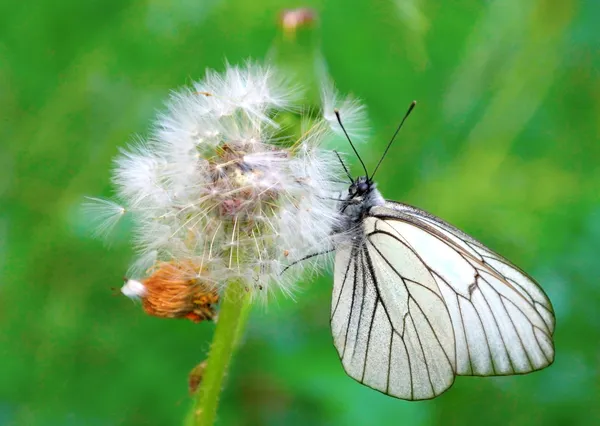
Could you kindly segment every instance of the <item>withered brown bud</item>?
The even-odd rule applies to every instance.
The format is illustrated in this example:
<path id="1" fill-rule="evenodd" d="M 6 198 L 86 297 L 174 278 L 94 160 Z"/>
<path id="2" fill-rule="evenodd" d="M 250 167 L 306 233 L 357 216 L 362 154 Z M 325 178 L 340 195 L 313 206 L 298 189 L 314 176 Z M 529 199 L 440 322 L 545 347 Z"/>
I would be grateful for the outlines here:
<path id="1" fill-rule="evenodd" d="M 190 395 L 194 394 L 200 385 L 207 365 L 207 360 L 204 360 L 193 368 L 188 377 L 188 388 Z"/>
<path id="2" fill-rule="evenodd" d="M 202 279 L 201 269 L 189 261 L 159 262 L 150 276 L 142 281 L 146 291 L 142 299 L 142 305 L 146 313 L 153 316 L 165 318 L 187 318 L 194 322 L 199 322 L 205 320 L 211 320 L 216 316 L 215 306 L 219 301 L 219 295 L 214 287 Z"/>

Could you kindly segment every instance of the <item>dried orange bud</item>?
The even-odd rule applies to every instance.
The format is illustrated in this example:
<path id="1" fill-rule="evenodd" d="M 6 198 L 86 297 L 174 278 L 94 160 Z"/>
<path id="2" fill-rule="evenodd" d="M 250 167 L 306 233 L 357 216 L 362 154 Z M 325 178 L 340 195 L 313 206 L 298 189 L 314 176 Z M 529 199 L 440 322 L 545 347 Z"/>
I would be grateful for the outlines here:
<path id="1" fill-rule="evenodd" d="M 199 322 L 205 320 L 211 320 L 216 316 L 215 307 L 219 300 L 219 296 L 215 288 L 204 280 L 199 269 L 190 261 L 169 262 L 160 262 L 155 266 L 151 275 L 142 281 L 128 280 L 121 290 L 128 297 L 137 297 L 141 299 L 144 311 L 150 315 L 163 318 L 187 318 L 194 322 Z"/>

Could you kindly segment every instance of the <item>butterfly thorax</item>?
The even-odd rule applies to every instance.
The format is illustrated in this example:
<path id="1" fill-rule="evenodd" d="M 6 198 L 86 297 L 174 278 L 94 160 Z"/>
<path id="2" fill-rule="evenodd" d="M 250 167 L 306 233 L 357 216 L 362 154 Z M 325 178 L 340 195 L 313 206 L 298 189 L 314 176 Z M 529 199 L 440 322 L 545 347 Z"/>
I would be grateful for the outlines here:
<path id="1" fill-rule="evenodd" d="M 333 232 L 336 234 L 355 234 L 361 228 L 363 220 L 372 206 L 384 205 L 385 201 L 381 194 L 376 188 L 376 184 L 364 176 L 358 178 L 352 182 L 344 199 L 340 202 L 339 211 L 341 217 L 340 223 Z"/>

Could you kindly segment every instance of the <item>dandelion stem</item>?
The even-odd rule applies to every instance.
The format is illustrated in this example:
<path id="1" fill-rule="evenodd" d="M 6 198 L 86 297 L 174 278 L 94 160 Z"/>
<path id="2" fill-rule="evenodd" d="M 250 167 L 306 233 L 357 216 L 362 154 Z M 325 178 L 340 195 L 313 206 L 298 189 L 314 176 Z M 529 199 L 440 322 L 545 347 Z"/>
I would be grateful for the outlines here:
<path id="1" fill-rule="evenodd" d="M 220 393 L 223 387 L 225 377 L 234 352 L 239 344 L 251 306 L 249 293 L 245 291 L 243 283 L 239 281 L 235 281 L 228 284 L 221 305 L 217 324 L 207 363 L 200 386 L 195 396 L 194 404 L 186 422 L 186 426 L 211 426 L 215 422 Z"/>

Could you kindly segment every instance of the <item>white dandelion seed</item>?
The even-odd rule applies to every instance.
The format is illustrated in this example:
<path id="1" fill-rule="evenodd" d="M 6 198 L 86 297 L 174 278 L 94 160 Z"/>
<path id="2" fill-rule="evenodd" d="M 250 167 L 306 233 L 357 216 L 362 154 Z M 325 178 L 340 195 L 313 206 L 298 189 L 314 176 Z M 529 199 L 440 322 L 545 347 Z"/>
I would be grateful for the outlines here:
<path id="1" fill-rule="evenodd" d="M 343 124 L 350 137 L 354 140 L 363 140 L 367 138 L 370 130 L 368 124 L 367 114 L 364 105 L 356 99 L 350 98 L 342 98 L 336 90 L 333 82 L 329 81 L 322 85 L 321 94 L 321 99 L 324 118 L 334 132 L 343 136 L 343 131 L 335 115 L 335 110 L 338 110 L 341 117 L 343 117 Z"/>
<path id="2" fill-rule="evenodd" d="M 94 236 L 97 237 L 105 237 L 111 233 L 119 221 L 126 214 L 126 208 L 120 204 L 110 200 L 107 200 L 94 197 L 86 197 L 88 201 L 83 204 L 83 209 L 87 216 L 93 218 L 95 227 Z"/>
<path id="3" fill-rule="evenodd" d="M 342 184 L 343 169 L 334 152 L 325 148 L 325 143 L 336 135 L 325 117 L 310 124 L 299 139 L 286 140 L 277 124 L 278 114 L 292 108 L 299 91 L 288 86 L 274 70 L 256 65 L 241 67 L 228 66 L 223 74 L 207 71 L 205 79 L 188 88 L 172 93 L 165 112 L 158 116 L 150 138 L 124 150 L 115 162 L 114 181 L 123 211 L 131 215 L 134 228 L 134 241 L 139 257 L 132 267 L 133 276 L 121 289 L 127 297 L 141 298 L 147 313 L 165 317 L 186 317 L 196 321 L 213 316 L 212 306 L 225 286 L 234 280 L 241 282 L 254 295 L 267 295 L 277 290 L 290 295 L 303 269 L 312 269 L 319 257 L 303 262 L 281 274 L 285 267 L 309 255 L 329 251 L 331 242 L 329 236 L 339 218 L 336 197 L 347 184 Z M 104 220 L 103 228 L 112 227 L 118 218 L 118 204 L 100 201 L 97 215 Z M 362 108 L 351 102 L 340 102 L 346 123 L 357 123 Z M 325 109 L 332 107 L 338 98 L 333 91 L 326 91 Z"/>

